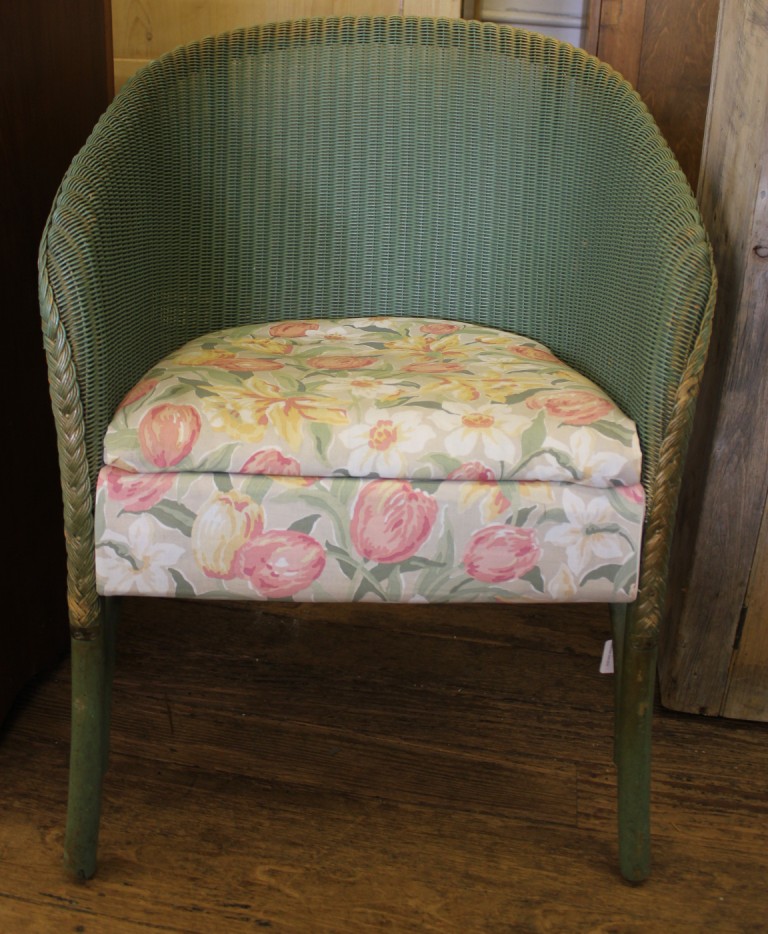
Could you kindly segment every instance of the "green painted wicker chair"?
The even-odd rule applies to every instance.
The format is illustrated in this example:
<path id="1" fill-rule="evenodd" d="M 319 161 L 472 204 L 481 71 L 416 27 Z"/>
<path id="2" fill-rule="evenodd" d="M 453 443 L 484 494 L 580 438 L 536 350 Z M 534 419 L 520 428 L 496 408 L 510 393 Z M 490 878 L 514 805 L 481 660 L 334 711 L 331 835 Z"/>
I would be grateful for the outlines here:
<path id="1" fill-rule="evenodd" d="M 384 18 L 301 22 L 242 31 L 182 48 L 152 64 L 126 85 L 71 166 L 53 207 L 40 250 L 40 295 L 64 490 L 74 692 L 66 864 L 80 878 L 94 873 L 109 714 L 110 657 L 117 597 L 129 593 L 208 598 L 427 601 L 600 600 L 611 604 L 618 667 L 616 752 L 621 870 L 628 880 L 643 880 L 649 868 L 649 756 L 656 645 L 682 460 L 707 343 L 715 285 L 709 246 L 688 184 L 635 92 L 612 69 L 570 46 L 514 29 L 457 21 Z"/>

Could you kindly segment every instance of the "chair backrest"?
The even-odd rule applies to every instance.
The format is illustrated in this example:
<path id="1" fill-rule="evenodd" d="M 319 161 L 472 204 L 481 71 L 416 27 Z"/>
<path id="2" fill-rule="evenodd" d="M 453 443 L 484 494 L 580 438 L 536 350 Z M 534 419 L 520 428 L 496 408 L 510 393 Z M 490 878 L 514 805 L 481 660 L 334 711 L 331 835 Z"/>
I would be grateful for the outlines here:
<path id="1" fill-rule="evenodd" d="M 89 435 L 90 470 L 96 471 L 105 421 L 138 375 L 174 346 L 207 330 L 270 318 L 404 314 L 466 319 L 513 330 L 538 339 L 605 388 L 639 425 L 649 477 L 655 471 L 659 447 L 712 286 L 710 251 L 690 189 L 646 109 L 630 86 L 607 66 L 568 45 L 506 27 L 464 22 L 385 18 L 313 21 L 256 28 L 186 46 L 151 64 L 125 86 L 76 160 L 63 184 L 43 244 L 44 287 L 69 336 Z M 139 351 L 131 335 L 145 336 Z"/>

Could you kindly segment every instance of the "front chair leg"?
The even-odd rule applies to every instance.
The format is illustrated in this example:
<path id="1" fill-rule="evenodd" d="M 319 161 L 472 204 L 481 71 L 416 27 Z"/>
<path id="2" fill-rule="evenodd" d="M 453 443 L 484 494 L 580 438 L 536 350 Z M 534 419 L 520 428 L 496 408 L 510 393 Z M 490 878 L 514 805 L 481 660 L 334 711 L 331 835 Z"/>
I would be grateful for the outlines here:
<path id="1" fill-rule="evenodd" d="M 612 628 L 612 638 L 614 662 L 614 706 L 616 721 L 614 735 L 614 763 L 618 767 L 619 758 L 618 739 L 619 735 L 618 722 L 618 714 L 621 704 L 621 691 L 624 643 L 625 639 L 627 614 L 627 604 L 611 604 L 610 609 Z"/>
<path id="2" fill-rule="evenodd" d="M 618 776 L 618 817 L 620 866 L 623 877 L 633 883 L 642 882 L 650 873 L 650 817 L 651 739 L 657 648 L 655 639 L 642 636 L 636 631 L 636 605 L 631 605 L 627 612 L 623 647 L 620 653 L 621 667 L 616 709 L 616 731 L 615 754 Z"/>
<path id="3" fill-rule="evenodd" d="M 98 624 L 88 631 L 88 638 L 73 634 L 71 642 L 72 698 L 68 809 L 64 851 L 64 864 L 69 873 L 79 880 L 90 879 L 95 872 L 101 802 L 102 782 L 108 756 L 111 689 L 116 601 L 103 601 Z"/>

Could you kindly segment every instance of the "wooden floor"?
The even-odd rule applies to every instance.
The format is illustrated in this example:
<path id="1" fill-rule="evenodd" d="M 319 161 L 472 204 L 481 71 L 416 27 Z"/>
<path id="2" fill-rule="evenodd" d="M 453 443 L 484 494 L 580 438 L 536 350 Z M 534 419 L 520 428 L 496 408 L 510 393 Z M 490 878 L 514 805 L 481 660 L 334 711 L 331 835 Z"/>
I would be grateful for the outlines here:
<path id="1" fill-rule="evenodd" d="M 768 932 L 768 731 L 765 726 L 658 713 L 655 729 L 653 878 L 640 888 L 621 882 L 616 866 L 611 678 L 597 672 L 608 623 L 604 608 L 403 608 L 292 606 L 249 607 L 132 600 L 124 608 L 116 682 L 112 766 L 107 779 L 99 874 L 86 886 L 68 882 L 60 867 L 66 785 L 68 676 L 66 663 L 27 693 L 0 738 L 0 933 L 121 932 L 460 932 Z"/>

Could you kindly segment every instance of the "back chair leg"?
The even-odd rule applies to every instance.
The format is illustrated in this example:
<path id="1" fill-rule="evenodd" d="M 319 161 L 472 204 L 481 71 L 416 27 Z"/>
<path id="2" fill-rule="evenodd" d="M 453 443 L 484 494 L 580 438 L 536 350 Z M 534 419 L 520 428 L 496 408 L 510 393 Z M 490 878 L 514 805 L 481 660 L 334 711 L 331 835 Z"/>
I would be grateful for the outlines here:
<path id="1" fill-rule="evenodd" d="M 626 612 L 623 645 L 620 650 L 621 667 L 617 694 L 615 755 L 618 774 L 618 809 L 619 849 L 621 873 L 626 880 L 636 883 L 646 879 L 650 871 L 650 819 L 651 735 L 657 650 L 655 641 L 640 637 L 636 632 L 636 605 L 631 605 Z"/>
<path id="2" fill-rule="evenodd" d="M 102 601 L 99 625 L 89 631 L 90 638 L 73 637 L 71 641 L 72 711 L 69 774 L 69 793 L 64 853 L 65 868 L 77 879 L 84 880 L 92 877 L 95 871 L 101 804 L 102 782 L 108 759 L 110 708 L 116 609 L 116 600 Z"/>

